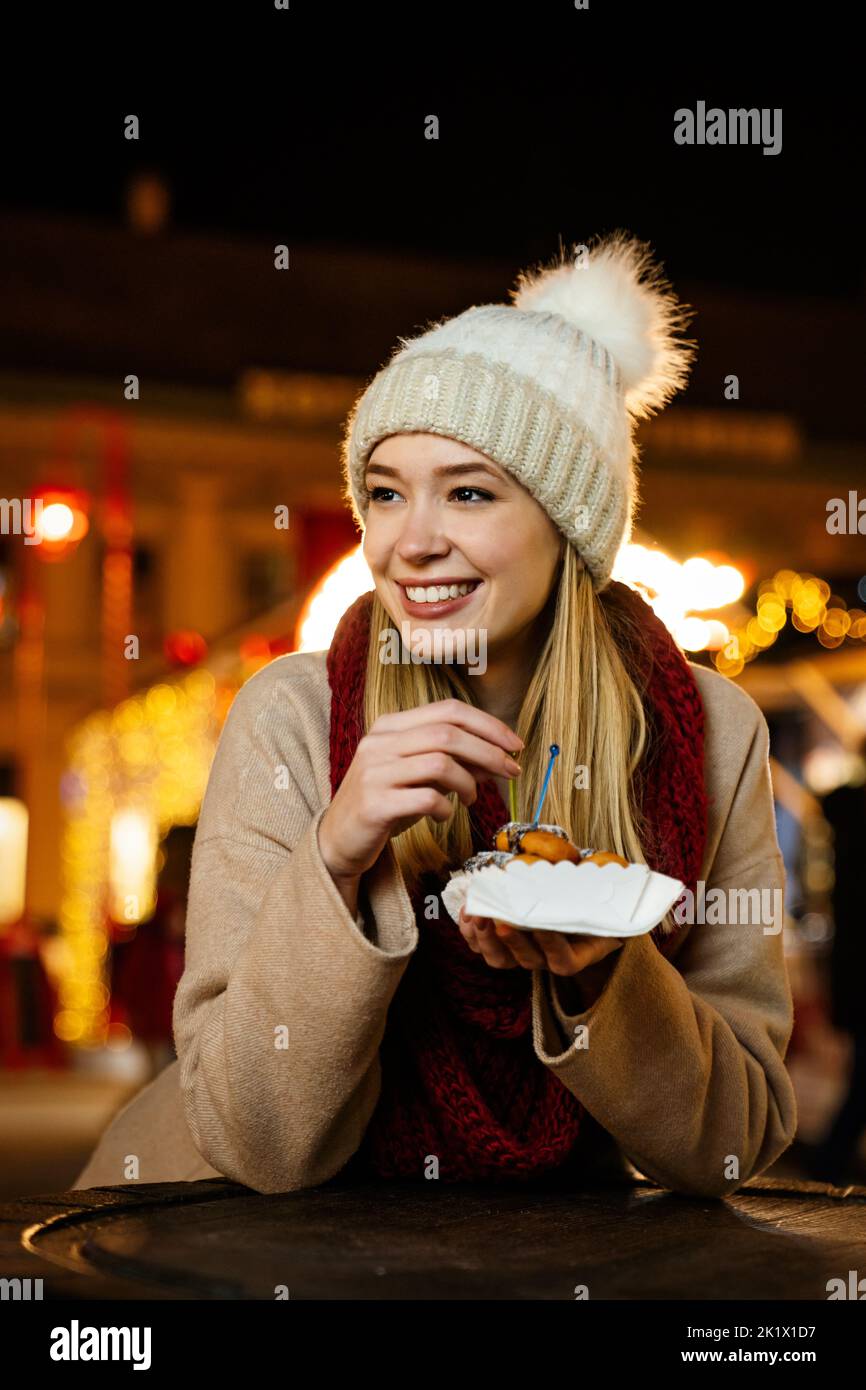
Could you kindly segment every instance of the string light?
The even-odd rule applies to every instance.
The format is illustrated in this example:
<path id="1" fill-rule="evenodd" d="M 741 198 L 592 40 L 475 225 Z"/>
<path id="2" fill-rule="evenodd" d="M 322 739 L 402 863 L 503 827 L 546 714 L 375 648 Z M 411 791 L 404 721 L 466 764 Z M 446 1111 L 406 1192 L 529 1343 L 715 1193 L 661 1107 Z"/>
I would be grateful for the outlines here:
<path id="1" fill-rule="evenodd" d="M 55 1034 L 63 1040 L 80 1046 L 122 1045 L 125 1034 L 110 1026 L 108 963 L 111 913 L 122 910 L 123 920 L 140 920 L 153 910 L 157 844 L 174 824 L 194 824 L 199 812 L 219 732 L 238 685 L 229 680 L 218 684 L 210 671 L 197 668 L 176 684 L 160 683 L 123 701 L 112 711 L 97 711 L 77 726 L 67 745 L 68 765 L 63 784 L 65 821 L 61 842 L 63 888 L 59 916 L 61 935 L 52 958 L 58 977 L 59 1010 L 54 1021 Z M 139 902 L 130 915 L 128 901 L 138 896 Z M 131 888 L 129 875 L 133 872 L 139 886 Z"/>
<path id="2" fill-rule="evenodd" d="M 741 625 L 731 630 L 728 639 L 714 659 L 718 670 L 729 677 L 737 677 L 746 665 L 774 643 L 788 621 L 797 631 L 814 634 L 820 644 L 828 649 L 838 648 L 845 640 L 866 641 L 866 611 L 856 608 L 849 609 L 844 599 L 832 592 L 827 582 L 808 572 L 802 573 L 789 569 L 782 569 L 759 584 L 754 613 Z"/>

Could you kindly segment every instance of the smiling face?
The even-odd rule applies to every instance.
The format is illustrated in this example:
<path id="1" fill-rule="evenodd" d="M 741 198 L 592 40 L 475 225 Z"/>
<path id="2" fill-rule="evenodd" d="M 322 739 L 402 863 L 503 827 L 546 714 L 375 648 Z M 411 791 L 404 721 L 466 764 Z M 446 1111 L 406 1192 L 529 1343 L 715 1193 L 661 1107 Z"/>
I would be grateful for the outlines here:
<path id="1" fill-rule="evenodd" d="M 482 453 L 460 442 L 430 433 L 408 433 L 388 436 L 371 453 L 365 476 L 370 499 L 362 548 L 382 603 L 397 627 L 408 621 L 411 633 L 420 628 L 485 629 L 489 651 L 502 651 L 526 638 L 549 597 L 565 540 L 546 512 L 517 480 Z"/>

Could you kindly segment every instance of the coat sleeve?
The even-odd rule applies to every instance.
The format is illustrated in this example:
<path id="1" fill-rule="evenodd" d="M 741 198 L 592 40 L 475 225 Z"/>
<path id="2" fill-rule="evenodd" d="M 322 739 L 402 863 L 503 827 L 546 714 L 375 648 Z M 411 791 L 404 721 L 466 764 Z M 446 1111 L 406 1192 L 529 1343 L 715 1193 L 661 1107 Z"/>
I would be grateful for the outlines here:
<path id="1" fill-rule="evenodd" d="M 533 973 L 535 1053 L 585 1105 L 636 1168 L 664 1187 L 692 1195 L 724 1196 L 774 1162 L 793 1140 L 797 1120 L 795 1096 L 784 1060 L 793 1025 L 793 1005 L 783 952 L 784 864 L 778 847 L 768 760 L 769 744 L 767 723 L 756 704 L 733 685 L 723 715 L 713 723 L 716 802 L 724 800 L 713 860 L 706 878 L 705 922 L 682 927 L 684 940 L 672 960 L 662 955 L 648 935 L 630 938 L 618 952 L 613 970 L 594 1005 L 580 1013 L 566 1012 L 567 982 L 540 970 Z M 733 766 L 740 776 L 726 776 L 733 793 L 723 793 L 724 768 Z"/>
<path id="2" fill-rule="evenodd" d="M 310 724 L 302 676 L 257 690 L 258 675 L 239 691 L 222 732 L 211 771 L 193 851 L 188 908 L 185 969 L 175 998 L 173 1022 L 185 1119 L 198 1151 L 219 1173 L 263 1193 L 315 1186 L 337 1173 L 357 1150 L 380 1093 L 379 1049 L 389 1004 L 418 940 L 414 913 L 389 845 L 365 880 L 368 909 L 353 919 L 328 872 L 318 847 L 318 827 L 326 808 L 319 799 L 305 730 Z"/>

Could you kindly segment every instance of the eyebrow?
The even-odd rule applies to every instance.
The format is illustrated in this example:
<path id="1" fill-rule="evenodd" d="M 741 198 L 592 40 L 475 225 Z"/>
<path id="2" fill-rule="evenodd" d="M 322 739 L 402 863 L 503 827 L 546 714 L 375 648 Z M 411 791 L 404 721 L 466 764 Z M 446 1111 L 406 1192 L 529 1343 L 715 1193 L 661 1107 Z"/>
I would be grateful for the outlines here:
<path id="1" fill-rule="evenodd" d="M 462 475 L 481 472 L 490 476 L 500 483 L 504 481 L 502 475 L 484 463 L 478 462 L 465 462 L 446 465 L 440 465 L 432 470 L 434 475 L 445 477 Z M 368 463 L 366 470 L 368 474 L 376 473 L 386 476 L 399 478 L 399 470 L 381 463 Z"/>

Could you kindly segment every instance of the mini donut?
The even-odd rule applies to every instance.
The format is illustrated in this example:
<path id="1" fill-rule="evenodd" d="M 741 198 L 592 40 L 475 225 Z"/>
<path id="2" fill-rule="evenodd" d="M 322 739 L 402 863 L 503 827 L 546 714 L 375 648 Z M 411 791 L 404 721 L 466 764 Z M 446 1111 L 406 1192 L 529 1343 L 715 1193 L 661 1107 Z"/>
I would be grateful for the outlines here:
<path id="1" fill-rule="evenodd" d="M 576 864 L 581 860 L 580 852 L 567 838 L 563 840 L 546 830 L 535 829 L 529 831 L 522 837 L 520 858 L 526 855 L 533 855 L 553 863 L 566 861 Z"/>
<path id="2" fill-rule="evenodd" d="M 607 851 L 598 851 L 588 855 L 583 862 L 590 863 L 594 863 L 601 866 L 611 863 L 615 863 L 623 867 L 629 867 L 629 861 L 613 852 Z"/>
<path id="3" fill-rule="evenodd" d="M 495 843 L 497 850 L 506 850 L 522 855 L 524 851 L 553 862 L 564 860 L 579 864 L 581 858 L 580 851 L 572 844 L 563 828 L 556 825 L 510 822 L 496 832 Z"/>
<path id="4" fill-rule="evenodd" d="M 535 825 L 529 822 L 508 822 L 497 831 L 495 838 L 496 849 L 508 850 L 514 853 L 520 853 L 523 836 L 528 832 L 541 830 L 548 831 L 560 838 L 567 841 L 566 832 L 560 827 L 547 824 Z"/>

